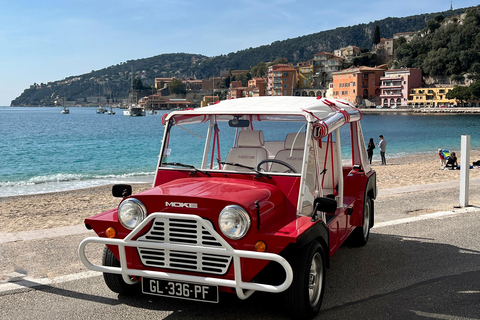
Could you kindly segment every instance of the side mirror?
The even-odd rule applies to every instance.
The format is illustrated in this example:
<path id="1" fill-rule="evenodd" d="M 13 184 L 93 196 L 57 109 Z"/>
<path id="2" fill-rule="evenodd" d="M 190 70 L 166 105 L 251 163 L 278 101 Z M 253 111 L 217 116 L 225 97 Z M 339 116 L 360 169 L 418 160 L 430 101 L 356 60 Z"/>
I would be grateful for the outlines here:
<path id="1" fill-rule="evenodd" d="M 112 190 L 112 195 L 115 197 L 119 197 L 124 198 L 130 196 L 132 193 L 132 189 L 131 185 L 117 184 L 118 185 L 113 185 Z"/>
<path id="2" fill-rule="evenodd" d="M 321 197 L 314 199 L 314 208 L 316 208 L 316 211 L 319 211 L 327 213 L 333 214 L 336 212 L 337 206 L 337 201 L 334 199 L 322 197 Z"/>

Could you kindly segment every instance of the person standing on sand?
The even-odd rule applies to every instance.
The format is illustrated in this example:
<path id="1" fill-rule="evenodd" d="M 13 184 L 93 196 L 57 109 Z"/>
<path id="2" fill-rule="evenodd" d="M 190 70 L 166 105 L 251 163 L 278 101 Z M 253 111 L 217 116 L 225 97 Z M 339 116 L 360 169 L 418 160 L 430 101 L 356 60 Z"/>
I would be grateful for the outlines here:
<path id="1" fill-rule="evenodd" d="M 373 151 L 374 148 L 375 150 L 375 144 L 373 138 L 370 138 L 369 142 L 368 143 L 367 149 L 368 159 L 370 164 L 372 163 Z"/>
<path id="2" fill-rule="evenodd" d="M 443 152 L 441 148 L 438 149 L 438 153 L 440 160 L 440 170 L 444 169 L 446 164 L 445 157 Z"/>
<path id="3" fill-rule="evenodd" d="M 380 143 L 379 141 L 378 146 L 380 149 L 380 153 L 381 157 L 382 165 L 386 165 L 386 160 L 385 156 L 387 141 L 385 140 L 384 139 L 383 135 L 381 135 L 379 136 L 380 140 Z"/>

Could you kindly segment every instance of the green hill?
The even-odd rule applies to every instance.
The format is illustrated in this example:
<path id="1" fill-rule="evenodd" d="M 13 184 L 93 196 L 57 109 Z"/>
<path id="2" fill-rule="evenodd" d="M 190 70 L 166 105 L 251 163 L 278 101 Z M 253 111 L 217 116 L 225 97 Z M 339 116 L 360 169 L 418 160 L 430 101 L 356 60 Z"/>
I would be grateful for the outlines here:
<path id="1" fill-rule="evenodd" d="M 208 57 L 196 54 L 179 53 L 163 54 L 149 58 L 129 61 L 85 74 L 70 77 L 46 84 L 34 84 L 11 102 L 11 106 L 53 106 L 57 96 L 65 97 L 67 101 L 86 101 L 87 97 L 101 95 L 107 98 L 120 99 L 127 98 L 131 82 L 131 73 L 133 69 L 136 77 L 141 77 L 143 84 L 152 86 L 156 77 L 173 77 L 177 78 L 192 77 L 201 79 L 219 75 L 221 71 L 233 69 L 249 70 L 260 62 L 272 61 L 278 58 L 287 58 L 289 62 L 295 63 L 312 59 L 314 54 L 323 51 L 333 52 L 333 50 L 350 45 L 354 45 L 363 48 L 371 48 L 371 41 L 375 26 L 379 26 L 381 37 L 390 38 L 397 32 L 405 32 L 421 30 L 426 27 L 428 21 L 439 15 L 444 17 L 457 16 L 465 12 L 466 8 L 435 13 L 424 14 L 400 18 L 394 18 L 390 17 L 364 24 L 339 28 L 276 42 L 255 48 L 251 48 L 214 57 Z"/>

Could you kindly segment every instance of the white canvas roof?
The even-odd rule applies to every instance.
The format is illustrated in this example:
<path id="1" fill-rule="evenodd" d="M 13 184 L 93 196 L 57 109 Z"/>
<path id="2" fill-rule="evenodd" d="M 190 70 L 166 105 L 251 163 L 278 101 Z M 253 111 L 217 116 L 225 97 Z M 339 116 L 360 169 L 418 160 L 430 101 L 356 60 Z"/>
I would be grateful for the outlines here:
<path id="1" fill-rule="evenodd" d="M 225 115 L 229 117 L 237 115 L 258 115 L 260 120 L 294 120 L 298 121 L 304 119 L 309 122 L 321 124 L 325 126 L 324 134 L 350 122 L 359 121 L 362 116 L 361 112 L 350 103 L 343 100 L 318 98 L 314 97 L 296 97 L 292 96 L 280 97 L 264 96 L 266 97 L 254 97 L 233 99 L 220 101 L 219 103 L 205 107 L 191 110 L 175 111 L 167 115 L 164 121 L 166 122 L 174 117 L 176 124 L 207 121 L 210 115 Z M 226 117 L 218 117 L 217 120 L 219 120 Z"/>
<path id="2" fill-rule="evenodd" d="M 216 114 L 241 115 L 249 114 L 256 115 L 302 115 L 306 117 L 308 114 L 313 115 L 318 119 L 326 119 L 334 113 L 339 113 L 341 108 L 352 114 L 360 114 L 359 110 L 355 108 L 352 104 L 344 100 L 330 99 L 320 99 L 313 97 L 294 97 L 290 96 L 284 97 L 274 97 L 267 96 L 263 97 L 243 98 L 236 99 L 224 100 L 216 104 L 205 107 L 192 110 L 176 111 L 169 114 L 167 120 L 173 116 L 180 114 L 185 115 L 212 115 Z"/>

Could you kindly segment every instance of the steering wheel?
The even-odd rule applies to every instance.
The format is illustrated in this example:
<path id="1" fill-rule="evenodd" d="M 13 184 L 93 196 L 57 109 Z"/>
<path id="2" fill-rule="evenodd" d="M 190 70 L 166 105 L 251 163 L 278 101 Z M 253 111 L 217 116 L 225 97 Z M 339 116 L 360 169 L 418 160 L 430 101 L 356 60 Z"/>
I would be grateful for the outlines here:
<path id="1" fill-rule="evenodd" d="M 281 160 L 273 159 L 266 159 L 261 161 L 260 161 L 257 166 L 257 171 L 261 171 L 261 165 L 263 165 L 265 163 L 276 163 L 284 166 L 288 168 L 289 170 L 283 172 L 286 173 L 290 173 L 288 172 L 296 173 L 298 173 L 297 172 L 294 167 L 287 163 Z"/>

